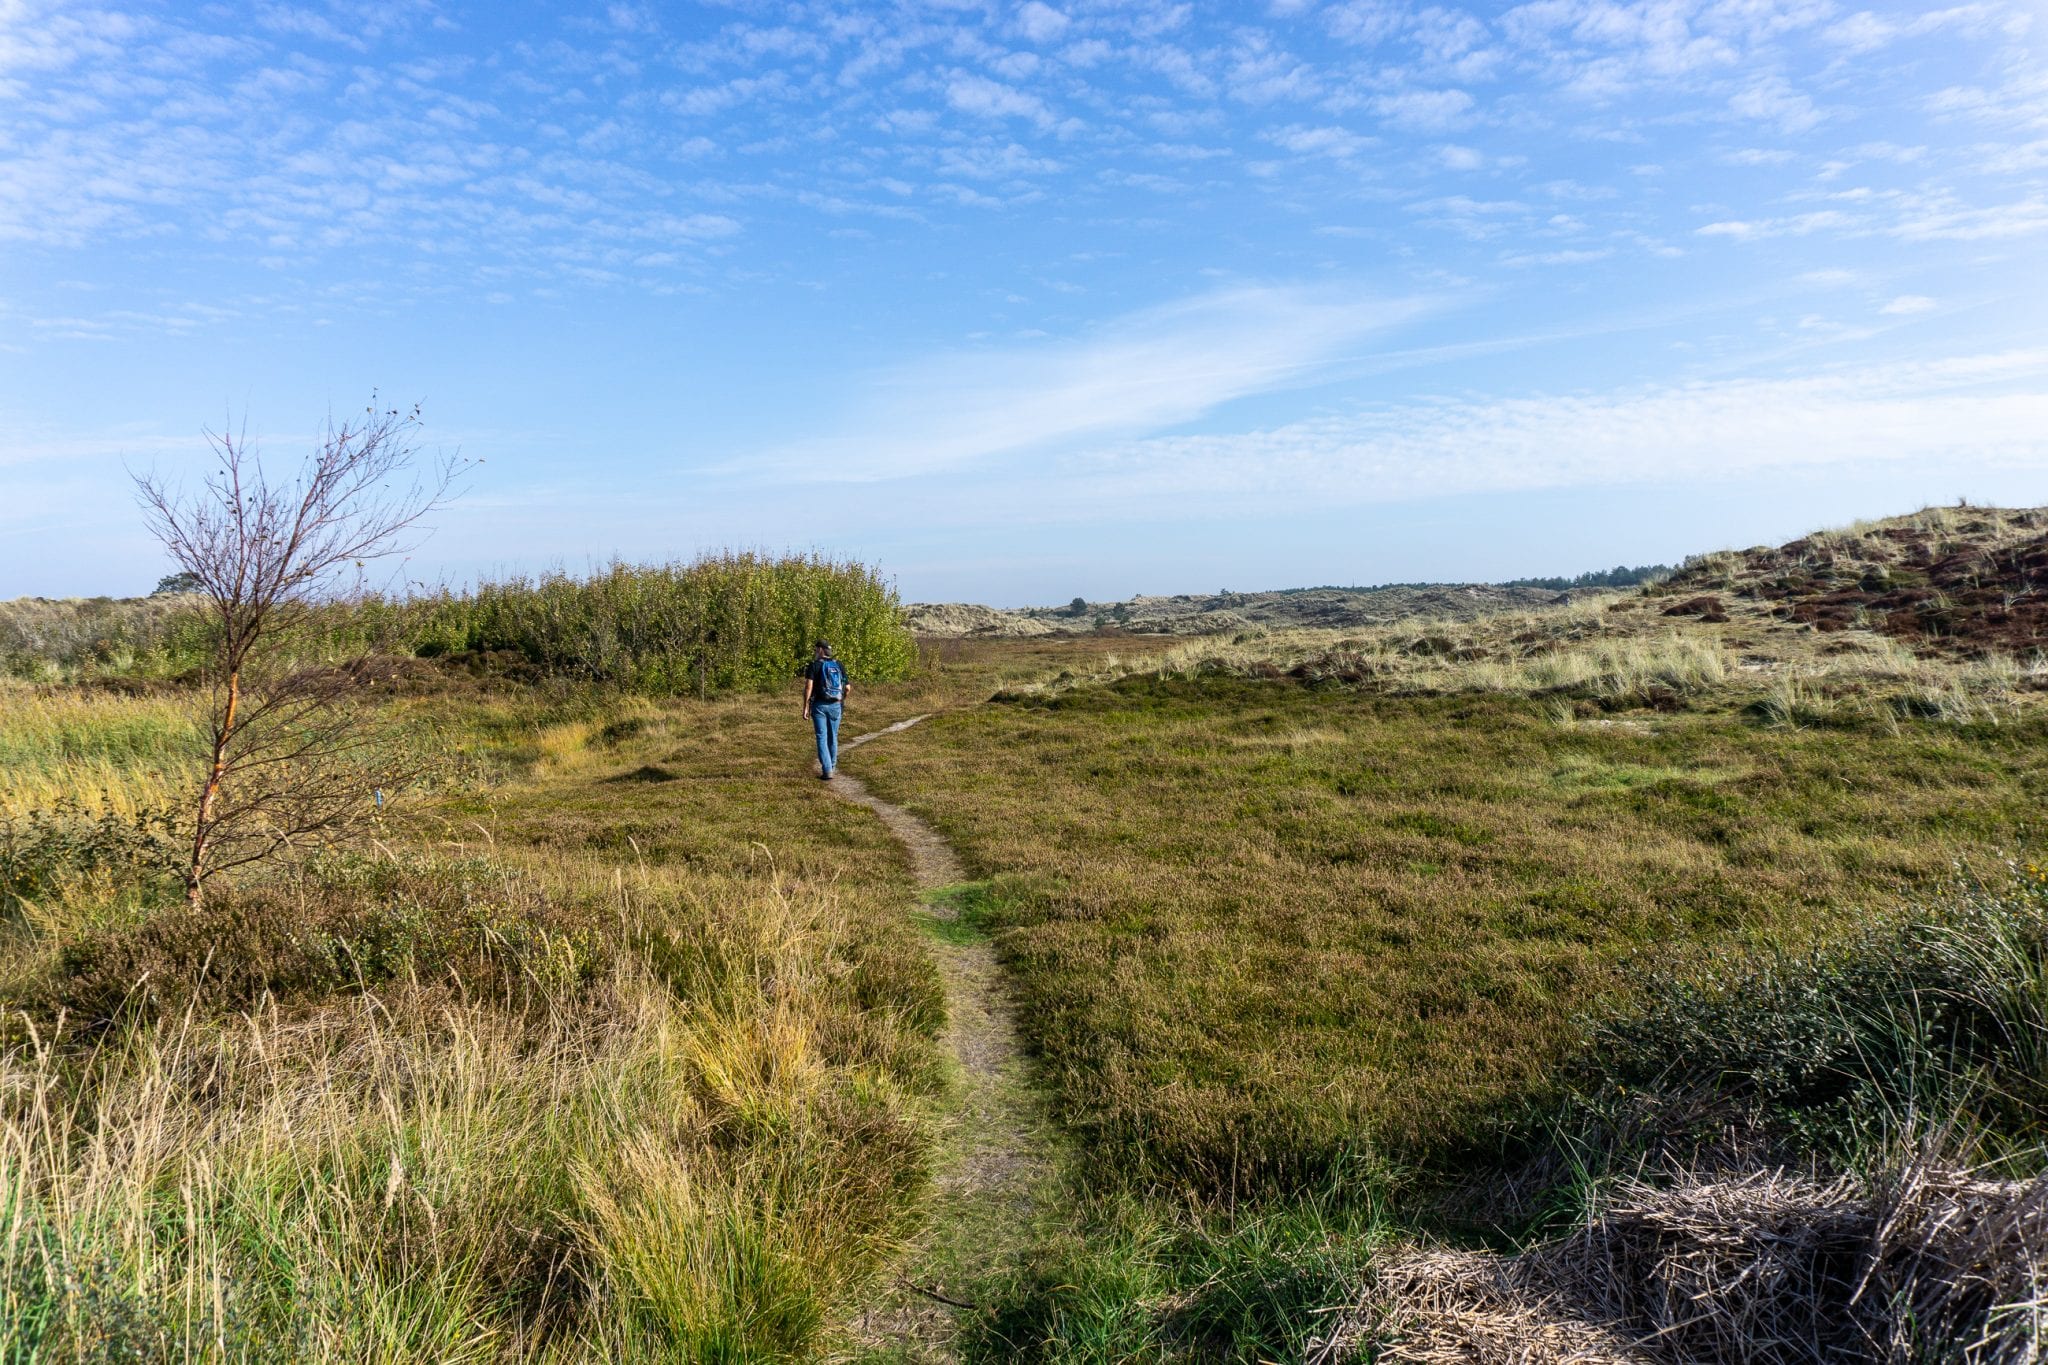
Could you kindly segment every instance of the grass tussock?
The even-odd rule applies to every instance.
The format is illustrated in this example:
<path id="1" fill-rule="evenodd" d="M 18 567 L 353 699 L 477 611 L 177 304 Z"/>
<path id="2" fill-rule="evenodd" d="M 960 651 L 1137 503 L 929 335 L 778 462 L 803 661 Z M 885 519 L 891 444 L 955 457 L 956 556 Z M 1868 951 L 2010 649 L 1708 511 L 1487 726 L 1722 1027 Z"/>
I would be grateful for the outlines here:
<path id="1" fill-rule="evenodd" d="M 207 926 L 154 919 L 68 944 L 0 1063 L 0 1170 L 0 1310 L 9 1358 L 267 1358 L 284 1341 L 297 1358 L 546 1359 L 558 1347 L 635 1359 L 754 1360 L 809 1350 L 903 1235 L 923 1175 L 921 1106 L 938 1006 L 928 981 L 863 967 L 880 950 L 824 889 L 743 896 L 625 883 L 619 897 L 560 903 L 528 874 L 477 864 L 387 867 L 220 906 Z"/>
<path id="2" fill-rule="evenodd" d="M 986 1312 L 972 1323 L 961 1354 L 972 1361 L 1089 1362 L 1299 1359 L 1331 1328 L 1333 1304 L 1344 1304 L 1393 1230 L 1386 1206 L 1375 1197 L 1383 1180 L 1373 1172 L 1349 1171 L 1323 1189 L 1290 1201 L 1205 1209 L 1148 1199 L 1133 1191 L 1083 1195 L 1040 1241 L 1024 1269 L 988 1290 Z"/>
<path id="3" fill-rule="evenodd" d="M 1957 890 L 1819 950 L 1647 972 L 1635 1002 L 1594 1016 L 1577 1056 L 1561 1070 L 1562 1098 L 1536 1121 L 1535 1161 L 1470 1167 L 1472 1184 L 1507 1194 L 1488 1217 L 1523 1220 L 1530 1187 L 1551 1203 L 1533 1241 L 1514 1254 L 1411 1242 L 1388 1250 L 1365 1281 L 1364 1306 L 1324 1344 L 1331 1359 L 1373 1345 L 1375 1359 L 1409 1361 L 2031 1361 L 2048 1341 L 2048 1095 L 2048 873 L 2028 866 L 1994 883 Z"/>
<path id="4" fill-rule="evenodd" d="M 2005 882 L 1957 890 L 1813 948 L 1765 948 L 1733 963 L 1668 958 L 1640 972 L 1636 1003 L 1597 1017 L 1563 1076 L 1569 1100 L 1550 1140 L 1563 1140 L 1583 1169 L 1679 1164 L 1723 1167 L 1807 1162 L 1840 1171 L 1881 1166 L 1933 1135 L 1952 1162 L 2025 1166 L 2048 1149 L 2048 873 L 2029 865 Z"/>

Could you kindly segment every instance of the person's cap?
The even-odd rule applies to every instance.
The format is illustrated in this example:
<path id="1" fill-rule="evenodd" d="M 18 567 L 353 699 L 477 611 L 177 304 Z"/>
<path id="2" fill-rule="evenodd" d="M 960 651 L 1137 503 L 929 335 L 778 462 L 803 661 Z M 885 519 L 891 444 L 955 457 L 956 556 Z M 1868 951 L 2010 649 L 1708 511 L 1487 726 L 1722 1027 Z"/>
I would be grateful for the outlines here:
<path id="1" fill-rule="evenodd" d="M 832 653 L 832 646 L 826 641 L 821 639 L 814 642 L 814 646 L 816 650 L 821 651 L 829 655 Z"/>

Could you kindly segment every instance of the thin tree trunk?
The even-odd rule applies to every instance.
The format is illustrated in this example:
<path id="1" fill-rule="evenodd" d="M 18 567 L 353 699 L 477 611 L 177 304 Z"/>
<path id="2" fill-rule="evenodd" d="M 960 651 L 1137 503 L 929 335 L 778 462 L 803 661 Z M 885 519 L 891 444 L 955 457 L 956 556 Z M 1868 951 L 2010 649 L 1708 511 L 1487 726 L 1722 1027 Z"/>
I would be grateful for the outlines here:
<path id="1" fill-rule="evenodd" d="M 222 720 L 214 745 L 209 776 L 203 791 L 197 815 L 191 861 L 186 877 L 186 901 L 189 908 L 197 909 L 201 902 L 205 859 L 214 809 L 227 765 L 227 749 L 235 728 L 239 699 L 239 668 L 228 674 L 227 698 Z"/>

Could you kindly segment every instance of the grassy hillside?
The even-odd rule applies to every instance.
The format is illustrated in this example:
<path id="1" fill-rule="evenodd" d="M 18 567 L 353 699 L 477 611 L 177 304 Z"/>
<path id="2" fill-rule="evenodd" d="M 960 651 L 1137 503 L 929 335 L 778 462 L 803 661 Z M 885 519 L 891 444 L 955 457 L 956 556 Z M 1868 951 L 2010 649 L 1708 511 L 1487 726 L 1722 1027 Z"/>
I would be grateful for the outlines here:
<path id="1" fill-rule="evenodd" d="M 1866 523 L 1804 537 L 1784 545 L 1701 556 L 1662 584 L 1658 594 L 1676 600 L 1665 610 L 1694 615 L 1726 615 L 1725 598 L 1755 605 L 1776 618 L 1828 633 L 1864 628 L 1923 650 L 1977 657 L 1994 653 L 2025 661 L 2048 646 L 2048 510 L 1959 507 L 1930 508 L 1910 516 Z"/>

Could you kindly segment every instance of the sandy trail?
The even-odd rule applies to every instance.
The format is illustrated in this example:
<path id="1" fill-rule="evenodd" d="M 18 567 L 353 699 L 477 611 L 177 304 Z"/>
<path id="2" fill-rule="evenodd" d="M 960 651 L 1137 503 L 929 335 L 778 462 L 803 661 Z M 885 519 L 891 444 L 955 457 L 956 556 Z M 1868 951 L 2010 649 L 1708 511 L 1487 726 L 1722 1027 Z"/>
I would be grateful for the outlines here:
<path id="1" fill-rule="evenodd" d="M 923 1245 L 912 1254 L 895 1292 L 865 1316 L 859 1334 L 865 1346 L 913 1361 L 953 1360 L 952 1344 L 963 1309 L 941 1303 L 933 1294 L 960 1300 L 1019 1249 L 1039 1189 L 1051 1169 L 1042 1108 L 1023 1055 L 1012 1005 L 990 944 L 978 934 L 944 931 L 944 922 L 958 922 L 957 906 L 930 895 L 967 880 L 961 861 L 943 836 L 916 815 L 876 796 L 842 767 L 829 786 L 834 795 L 870 809 L 910 853 L 918 888 L 928 896 L 924 911 L 941 923 L 930 944 L 945 985 L 948 1019 L 943 1043 L 958 1065 L 958 1107 L 935 1172 L 936 1207 Z M 931 718 L 929 712 L 841 742 L 843 753 Z"/>

